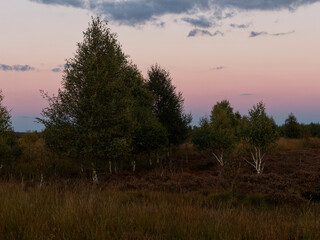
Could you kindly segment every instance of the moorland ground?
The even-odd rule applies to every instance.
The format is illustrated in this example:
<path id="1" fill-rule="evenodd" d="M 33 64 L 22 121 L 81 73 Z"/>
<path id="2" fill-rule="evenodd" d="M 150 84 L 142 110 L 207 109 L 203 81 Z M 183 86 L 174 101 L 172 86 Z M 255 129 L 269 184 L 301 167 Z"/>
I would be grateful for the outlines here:
<path id="1" fill-rule="evenodd" d="M 5 179 L 0 182 L 0 239 L 320 239 L 320 149 L 317 140 L 297 140 L 279 139 L 277 148 L 267 156 L 267 162 L 264 173 L 259 175 L 243 160 L 236 156 L 229 156 L 227 165 L 221 168 L 209 154 L 194 150 L 189 146 L 188 162 L 182 145 L 178 151 L 173 166 L 161 168 L 154 163 L 148 170 L 144 168 L 133 174 L 128 170 L 116 174 L 98 173 L 99 181 L 94 184 L 90 178 L 56 178 L 43 176 L 43 181 L 38 177 L 26 179 L 15 177 Z"/>

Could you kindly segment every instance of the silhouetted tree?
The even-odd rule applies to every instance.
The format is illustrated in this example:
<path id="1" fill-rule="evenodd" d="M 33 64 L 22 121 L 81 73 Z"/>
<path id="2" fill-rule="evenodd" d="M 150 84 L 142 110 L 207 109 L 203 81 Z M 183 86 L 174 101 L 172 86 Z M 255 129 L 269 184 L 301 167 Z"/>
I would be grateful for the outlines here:
<path id="1" fill-rule="evenodd" d="M 104 162 L 108 160 L 111 171 L 111 162 L 115 162 L 115 171 L 117 171 L 117 163 L 122 159 L 128 157 L 136 140 L 132 137 L 136 131 L 141 128 L 137 111 L 152 112 L 152 98 L 145 85 L 144 79 L 136 67 L 128 60 L 116 38 L 115 34 L 111 33 L 106 23 L 98 18 L 92 20 L 88 28 L 84 33 L 83 42 L 79 43 L 75 57 L 68 60 L 65 66 L 62 87 L 58 92 L 57 96 L 50 97 L 46 94 L 43 95 L 48 99 L 49 106 L 42 111 L 42 118 L 38 120 L 45 125 L 44 137 L 48 146 L 54 151 L 83 159 L 86 163 L 94 163 L 100 160 Z M 140 104 L 143 109 L 138 110 L 136 106 Z"/>
<path id="2" fill-rule="evenodd" d="M 158 65 L 153 65 L 148 72 L 148 81 L 147 79 L 148 88 L 152 93 L 154 97 L 153 112 L 159 121 L 165 128 L 168 135 L 168 141 L 169 145 L 177 145 L 183 143 L 186 139 L 188 135 L 188 126 L 191 122 L 192 118 L 190 114 L 185 114 L 183 105 L 184 101 L 181 92 L 176 92 L 176 87 L 172 84 L 172 80 L 169 73 Z"/>
<path id="3" fill-rule="evenodd" d="M 285 121 L 284 128 L 284 133 L 285 137 L 292 138 L 300 138 L 302 134 L 302 129 L 296 118 L 293 114 L 294 113 L 290 113 L 288 117 Z"/>

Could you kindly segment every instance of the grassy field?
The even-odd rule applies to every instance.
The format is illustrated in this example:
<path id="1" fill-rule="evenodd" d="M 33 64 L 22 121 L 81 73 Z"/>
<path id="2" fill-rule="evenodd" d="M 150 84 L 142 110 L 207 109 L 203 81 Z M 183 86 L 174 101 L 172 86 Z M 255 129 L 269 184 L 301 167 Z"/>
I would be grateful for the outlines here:
<path id="1" fill-rule="evenodd" d="M 263 239 L 291 240 L 320 239 L 320 141 L 316 139 L 279 139 L 277 148 L 268 154 L 264 174 L 258 176 L 250 166 L 239 156 L 228 156 L 227 164 L 222 170 L 209 153 L 196 151 L 192 146 L 188 146 L 189 156 L 186 162 L 185 145 L 180 148 L 172 169 L 164 169 L 154 166 L 137 164 L 137 172 L 133 173 L 129 170 L 124 170 L 118 174 L 110 174 L 98 171 L 99 183 L 93 183 L 90 174 L 84 175 L 79 174 L 79 163 L 50 154 L 46 154 L 43 145 L 35 145 L 28 149 L 21 158 L 12 163 L 9 174 L 4 175 L 6 168 L 2 168 L 0 184 L 0 240 L 11 239 L 31 240 L 68 239 L 222 239 L 265 240 Z"/>
<path id="2" fill-rule="evenodd" d="M 262 239 L 320 239 L 320 205 L 310 202 L 299 205 L 283 204 L 275 206 L 268 203 L 261 195 L 253 195 L 240 199 L 227 192 L 216 194 L 210 193 L 204 194 L 197 192 L 184 194 L 163 192 L 103 190 L 94 185 L 87 184 L 83 185 L 66 186 L 62 184 L 51 184 L 40 188 L 38 185 L 29 187 L 19 183 L 3 182 L 0 185 L 0 239 L 122 239 Z"/>

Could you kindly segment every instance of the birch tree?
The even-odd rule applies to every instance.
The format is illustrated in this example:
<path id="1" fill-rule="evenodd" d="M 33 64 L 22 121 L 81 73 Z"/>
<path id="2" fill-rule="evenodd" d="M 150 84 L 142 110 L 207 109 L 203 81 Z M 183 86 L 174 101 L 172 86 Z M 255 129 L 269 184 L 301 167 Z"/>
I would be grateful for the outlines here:
<path id="1" fill-rule="evenodd" d="M 251 160 L 245 159 L 246 162 L 250 165 L 256 170 L 257 174 L 262 174 L 265 166 L 266 161 L 265 156 L 270 150 L 271 146 L 274 144 L 278 137 L 277 131 L 277 127 L 272 117 L 267 116 L 265 109 L 265 106 L 263 102 L 260 102 L 253 107 L 253 108 L 249 110 L 249 114 L 247 119 L 246 128 L 246 134 L 245 139 L 249 145 L 250 149 L 250 154 Z"/>
<path id="2" fill-rule="evenodd" d="M 201 119 L 200 123 L 200 127 L 195 129 L 193 136 L 193 143 L 200 148 L 209 150 L 220 166 L 224 166 L 226 164 L 225 159 L 225 155 L 231 151 L 237 141 L 236 130 L 239 123 L 238 115 L 234 114 L 233 109 L 230 105 L 229 101 L 225 100 L 216 103 L 213 107 L 211 112 L 210 121 L 206 118 Z"/>

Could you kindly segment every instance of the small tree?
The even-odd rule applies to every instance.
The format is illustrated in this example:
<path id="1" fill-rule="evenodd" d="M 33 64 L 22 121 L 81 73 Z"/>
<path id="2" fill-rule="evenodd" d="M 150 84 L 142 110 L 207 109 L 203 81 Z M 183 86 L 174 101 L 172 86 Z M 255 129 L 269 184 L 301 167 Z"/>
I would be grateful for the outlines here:
<path id="1" fill-rule="evenodd" d="M 253 106 L 253 108 L 249 110 L 249 114 L 245 133 L 246 133 L 245 139 L 251 148 L 250 153 L 251 153 L 252 161 L 247 160 L 245 161 L 254 167 L 258 174 L 262 174 L 264 169 L 265 163 L 265 155 L 270 149 L 270 148 L 276 141 L 278 136 L 277 131 L 277 127 L 273 119 L 273 118 L 267 116 L 263 102 L 259 102 L 257 105 Z"/>
<path id="2" fill-rule="evenodd" d="M 218 162 L 221 167 L 225 165 L 224 155 L 232 149 L 237 140 L 236 133 L 237 126 L 239 121 L 236 116 L 233 112 L 233 109 L 230 105 L 229 101 L 225 100 L 224 101 L 218 102 L 212 109 L 210 118 L 210 122 L 205 118 L 200 121 L 200 127 L 195 130 L 193 137 L 193 143 L 202 149 L 209 149 L 215 158 Z"/>
<path id="3" fill-rule="evenodd" d="M 285 137 L 290 138 L 300 138 L 302 134 L 302 129 L 296 118 L 293 113 L 290 113 L 285 121 L 284 128 L 284 133 Z"/>

